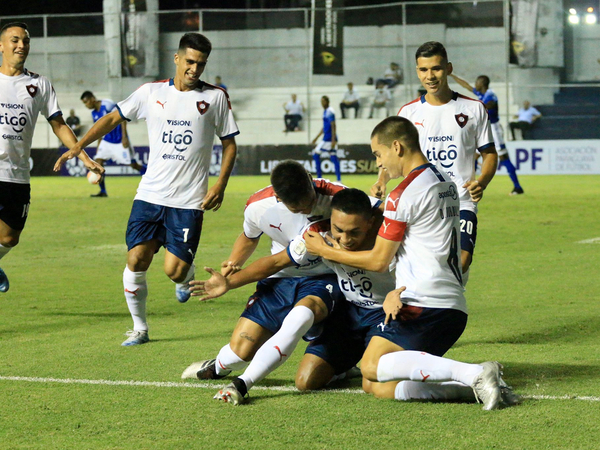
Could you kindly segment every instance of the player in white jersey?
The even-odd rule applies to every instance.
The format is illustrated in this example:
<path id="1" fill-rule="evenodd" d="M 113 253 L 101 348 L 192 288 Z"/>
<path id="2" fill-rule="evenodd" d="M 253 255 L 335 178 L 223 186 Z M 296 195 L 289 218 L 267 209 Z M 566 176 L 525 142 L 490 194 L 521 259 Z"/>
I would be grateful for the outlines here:
<path id="1" fill-rule="evenodd" d="M 0 260 L 18 243 L 28 215 L 30 200 L 30 154 L 35 125 L 40 113 L 47 119 L 54 133 L 66 147 L 71 148 L 76 144 L 77 140 L 71 129 L 64 121 L 53 87 L 47 78 L 29 71 L 24 67 L 30 48 L 30 37 L 26 24 L 13 22 L 4 25 L 0 31 L 0 51 L 2 55 L 2 64 L 0 68 Z M 87 168 L 97 173 L 104 173 L 102 167 L 90 159 L 83 151 L 79 156 Z M 4 271 L 0 268 L 0 292 L 6 292 L 9 288 L 9 281 Z"/>
<path id="2" fill-rule="evenodd" d="M 396 259 L 396 289 L 387 295 L 383 307 L 387 318 L 381 325 L 381 333 L 372 338 L 362 360 L 361 370 L 364 377 L 375 382 L 406 380 L 434 382 L 453 382 L 448 389 L 453 389 L 457 381 L 460 388 L 471 387 L 476 395 L 483 403 L 486 410 L 499 408 L 501 400 L 500 377 L 501 364 L 496 363 L 468 364 L 441 357 L 462 334 L 467 322 L 466 306 L 461 279 L 459 252 L 459 191 L 447 174 L 431 164 L 420 150 L 418 132 L 410 120 L 400 117 L 389 117 L 376 126 L 371 136 L 371 146 L 379 167 L 385 170 L 390 179 L 405 177 L 404 181 L 386 197 L 384 220 L 372 250 L 359 252 L 345 252 L 328 246 L 321 236 L 308 234 L 305 240 L 308 251 L 329 260 L 367 270 L 386 271 L 392 259 Z M 429 352 L 415 351 L 414 339 L 425 335 L 431 346 Z M 391 394 L 385 390 L 380 393 L 374 391 L 375 395 L 385 397 Z M 402 309 L 411 308 L 407 318 L 403 318 Z M 402 398 L 403 392 L 393 392 L 395 398 Z"/>
<path id="3" fill-rule="evenodd" d="M 189 282 L 194 276 L 193 262 L 200 238 L 203 211 L 220 209 L 237 150 L 235 137 L 239 132 L 232 113 L 228 96 L 225 91 L 200 80 L 212 47 L 210 42 L 203 34 L 187 33 L 181 38 L 178 50 L 174 57 L 176 73 L 174 78 L 143 85 L 126 99 L 118 104 L 116 109 L 98 120 L 78 144 L 57 161 L 58 166 L 126 120 L 146 119 L 150 145 L 148 168 L 139 185 L 128 224 L 126 238 L 128 249 L 127 263 L 123 277 L 125 296 L 134 324 L 134 329 L 126 334 L 130 337 L 121 345 L 128 346 L 149 342 L 146 315 L 146 300 L 148 295 L 146 272 L 160 246 L 166 246 L 164 269 L 167 276 L 176 283 L 176 297 L 182 303 L 189 299 Z M 220 176 L 214 185 L 208 189 L 209 168 L 215 134 L 222 140 L 223 154 Z"/>
<path id="4" fill-rule="evenodd" d="M 331 198 L 337 191 L 344 190 L 344 186 L 319 179 L 313 181 L 302 165 L 295 161 L 288 160 L 277 164 L 271 175 L 272 185 L 254 194 L 247 203 L 244 214 L 244 231 L 236 240 L 230 256 L 222 265 L 221 275 L 208 268 L 213 277 L 205 283 L 219 285 L 214 289 L 209 288 L 210 294 L 202 299 L 219 297 L 229 289 L 259 280 L 256 292 L 252 295 L 233 332 L 229 344 L 223 347 L 215 359 L 192 364 L 182 373 L 182 378 L 215 379 L 227 375 L 233 370 L 248 369 L 221 393 L 217 394 L 216 399 L 235 404 L 242 402 L 248 390 L 277 367 L 285 362 L 303 336 L 309 340 L 317 336 L 321 329 L 320 323 L 329 315 L 335 301 L 342 298 L 333 273 L 316 257 L 310 258 L 301 265 L 293 265 L 284 251 L 291 240 L 297 236 L 306 225 L 315 220 L 328 219 L 331 213 Z M 253 252 L 262 234 L 267 234 L 272 240 L 271 252 L 279 258 L 266 268 L 272 276 L 246 277 L 248 270 L 233 273 L 241 267 Z M 195 281 L 191 285 L 203 287 L 205 282 Z"/>
<path id="5" fill-rule="evenodd" d="M 452 65 L 448 60 L 444 46 L 438 42 L 427 42 L 419 47 L 416 53 L 417 74 L 427 93 L 401 108 L 398 115 L 409 119 L 416 127 L 419 132 L 421 149 L 429 161 L 448 174 L 457 185 L 460 198 L 461 218 L 461 266 L 466 280 L 473 255 L 477 232 L 477 204 L 481 199 L 484 191 L 496 172 L 498 161 L 487 112 L 484 105 L 480 102 L 458 94 L 450 89 L 447 78 L 452 72 Z M 381 174 L 380 179 L 372 191 L 382 196 L 384 192 L 385 174 Z M 475 172 L 476 151 L 482 155 L 481 175 L 477 178 Z"/>

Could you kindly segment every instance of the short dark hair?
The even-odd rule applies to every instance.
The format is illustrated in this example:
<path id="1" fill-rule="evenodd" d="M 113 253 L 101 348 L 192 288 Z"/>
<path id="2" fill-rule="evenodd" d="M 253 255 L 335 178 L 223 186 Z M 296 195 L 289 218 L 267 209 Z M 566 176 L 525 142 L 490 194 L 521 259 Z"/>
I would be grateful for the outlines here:
<path id="1" fill-rule="evenodd" d="M 435 56 L 440 56 L 446 61 L 448 61 L 447 53 L 444 45 L 439 42 L 435 41 L 428 41 L 420 46 L 417 50 L 415 54 L 415 59 L 416 61 L 419 57 L 423 57 L 427 58 Z"/>
<path id="2" fill-rule="evenodd" d="M 490 80 L 488 76 L 484 75 L 481 75 L 477 77 L 478 80 L 482 80 L 483 83 L 486 88 L 489 87 Z"/>
<path id="3" fill-rule="evenodd" d="M 17 27 L 21 28 L 27 31 L 28 31 L 28 26 L 26 23 L 22 22 L 11 22 L 2 26 L 0 30 L 0 35 L 1 37 L 8 28 Z"/>
<path id="4" fill-rule="evenodd" d="M 420 150 L 419 137 L 419 133 L 411 121 L 403 117 L 397 116 L 390 116 L 382 121 L 376 126 L 371 134 L 371 139 L 376 137 L 379 143 L 388 147 L 391 147 L 393 141 L 398 140 L 400 141 L 411 150 Z"/>
<path id="5" fill-rule="evenodd" d="M 298 162 L 293 160 L 284 160 L 275 166 L 271 174 L 271 183 L 278 198 L 286 205 L 296 205 L 302 202 L 314 190 L 314 186 L 311 178 L 304 166 Z"/>
<path id="6" fill-rule="evenodd" d="M 91 98 L 96 96 L 92 93 L 92 92 L 88 90 L 89 91 L 84 91 L 81 96 L 80 99 L 83 100 L 86 98 Z"/>
<path id="7" fill-rule="evenodd" d="M 330 100 L 329 97 L 325 95 L 324 96 L 323 94 L 322 99 L 325 99 L 329 104 Z"/>
<path id="8" fill-rule="evenodd" d="M 203 35 L 199 33 L 186 33 L 181 37 L 179 44 L 178 51 L 181 52 L 185 51 L 187 48 L 191 48 L 209 56 L 212 49 L 212 45 L 209 39 Z"/>
<path id="9" fill-rule="evenodd" d="M 349 189 L 344 189 L 338 192 L 332 197 L 331 208 L 342 212 L 346 214 L 360 215 L 369 220 L 373 215 L 373 209 L 368 195 L 361 190 L 353 188 L 347 188 Z"/>

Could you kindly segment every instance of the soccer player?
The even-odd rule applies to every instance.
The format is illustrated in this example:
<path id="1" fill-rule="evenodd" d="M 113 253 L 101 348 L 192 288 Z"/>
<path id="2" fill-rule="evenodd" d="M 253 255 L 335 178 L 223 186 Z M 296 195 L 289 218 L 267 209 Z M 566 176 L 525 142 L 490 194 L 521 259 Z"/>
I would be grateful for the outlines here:
<path id="1" fill-rule="evenodd" d="M 98 140 L 97 149 L 95 160 L 104 167 L 105 161 L 111 160 L 118 164 L 129 165 L 143 174 L 145 173 L 146 168 L 137 163 L 136 159 L 132 159 L 130 143 L 127 135 L 126 120 L 104 136 Z M 97 100 L 94 94 L 89 91 L 85 91 L 81 96 L 81 100 L 87 108 L 91 110 L 93 121 L 96 122 L 102 117 L 108 114 L 116 108 L 116 104 L 111 99 Z M 100 192 L 96 194 L 92 194 L 91 197 L 107 197 L 107 193 L 105 185 L 105 179 L 103 176 L 99 182 Z"/>
<path id="2" fill-rule="evenodd" d="M 71 129 L 64 121 L 53 87 L 47 78 L 29 71 L 24 67 L 30 48 L 30 39 L 27 24 L 18 22 L 5 24 L 0 30 L 0 51 L 2 55 L 2 64 L 0 68 L 0 260 L 19 243 L 20 236 L 28 216 L 30 201 L 30 167 L 29 163 L 32 139 L 37 118 L 40 113 L 47 119 L 54 133 L 68 149 L 76 145 L 77 140 Z M 79 157 L 88 169 L 100 175 L 105 170 L 84 152 L 80 152 Z M 9 288 L 9 281 L 4 271 L 0 268 L 0 292 L 6 292 Z"/>
<path id="3" fill-rule="evenodd" d="M 330 99 L 326 96 L 321 97 L 321 104 L 324 109 L 323 116 L 323 126 L 319 133 L 312 141 L 312 145 L 318 144 L 313 151 L 313 160 L 315 161 L 317 178 L 321 178 L 322 174 L 321 165 L 321 153 L 324 157 L 328 157 L 334 165 L 337 180 L 341 181 L 341 174 L 340 163 L 337 154 L 337 132 L 334 109 L 330 107 Z M 322 135 L 323 137 L 319 142 L 319 139 Z"/>
<path id="4" fill-rule="evenodd" d="M 502 366 L 498 363 L 467 364 L 441 357 L 461 335 L 467 323 L 466 303 L 463 292 L 459 253 L 459 191 L 448 175 L 429 162 L 419 147 L 419 133 L 411 121 L 402 117 L 389 117 L 376 126 L 371 135 L 371 147 L 379 168 L 384 169 L 390 179 L 405 178 L 386 198 L 383 222 L 372 250 L 348 252 L 330 247 L 321 236 L 308 232 L 304 240 L 308 252 L 336 262 L 367 270 L 386 272 L 392 260 L 396 259 L 396 289 L 388 294 L 383 305 L 386 318 L 370 341 L 361 364 L 362 376 L 373 382 L 383 383 L 399 380 L 434 382 L 453 381 L 471 387 L 485 410 L 498 408 L 501 401 L 500 377 Z M 391 393 L 373 391 L 377 396 L 386 397 Z M 394 392 L 395 398 L 401 398 L 401 392 Z"/>
<path id="5" fill-rule="evenodd" d="M 496 94 L 489 87 L 490 80 L 488 76 L 484 75 L 480 75 L 475 82 L 475 87 L 471 86 L 467 81 L 452 73 L 451 75 L 455 81 L 464 88 L 474 93 L 477 97 L 485 106 L 488 112 L 495 147 L 498 154 L 499 162 L 499 166 L 505 166 L 510 178 L 513 183 L 513 189 L 509 195 L 517 195 L 525 193 L 520 184 L 516 173 L 516 169 L 510 160 L 504 141 L 503 129 L 500 123 L 498 101 Z"/>
<path id="6" fill-rule="evenodd" d="M 232 113 L 227 92 L 200 80 L 212 48 L 210 41 L 203 34 L 187 33 L 181 38 L 178 51 L 174 56 L 176 71 L 174 78 L 143 85 L 126 99 L 118 103 L 116 109 L 97 121 L 79 143 L 57 161 L 55 169 L 86 146 L 97 140 L 125 121 L 144 118 L 147 123 L 150 145 L 148 168 L 138 187 L 127 227 L 126 240 L 128 248 L 127 263 L 123 276 L 125 298 L 134 323 L 133 329 L 127 333 L 128 339 L 123 342 L 123 346 L 139 345 L 149 341 L 146 308 L 148 292 L 146 273 L 154 255 L 162 246 L 166 247 L 164 266 L 166 275 L 176 283 L 176 298 L 183 303 L 189 299 L 188 283 L 194 276 L 193 262 L 199 242 L 204 210 L 219 210 L 234 163 L 237 149 L 235 137 L 239 132 Z M 215 133 L 224 145 L 221 172 L 213 187 L 208 188 L 209 169 Z"/>
<path id="7" fill-rule="evenodd" d="M 309 340 L 319 334 L 320 327 L 311 328 L 325 319 L 332 309 L 335 300 L 342 299 L 334 274 L 316 257 L 311 258 L 301 265 L 294 266 L 285 253 L 280 253 L 312 221 L 330 218 L 332 196 L 345 187 L 320 179 L 314 180 L 300 163 L 288 159 L 280 163 L 273 169 L 271 176 L 272 185 L 257 192 L 248 200 L 244 213 L 244 231 L 235 242 L 230 256 L 222 265 L 222 275 L 208 268 L 213 277 L 206 283 L 222 282 L 218 288 L 210 291 L 209 299 L 222 295 L 228 290 L 223 287 L 233 288 L 259 280 L 256 291 L 249 299 L 247 305 L 232 334 L 229 344 L 223 347 L 215 359 L 192 364 L 182 373 L 182 378 L 221 378 L 232 371 L 247 368 L 243 374 L 216 395 L 216 399 L 235 404 L 241 403 L 250 388 L 277 367 L 285 362 L 303 336 Z M 267 270 L 273 269 L 269 278 L 255 277 L 246 277 L 252 270 L 232 273 L 243 265 L 253 252 L 264 233 L 272 239 L 271 253 L 279 258 L 273 262 L 267 261 Z M 199 285 L 203 288 L 204 282 L 195 282 L 191 285 Z M 228 274 L 226 285 L 223 276 Z"/>
<path id="8" fill-rule="evenodd" d="M 408 119 L 418 128 L 421 148 L 429 161 L 439 169 L 445 171 L 456 184 L 460 198 L 461 218 L 461 263 L 464 285 L 468 278 L 468 270 L 472 261 L 477 233 L 477 204 L 481 199 L 485 189 L 491 181 L 496 171 L 498 160 L 492 137 L 488 116 L 484 105 L 480 102 L 461 95 L 451 90 L 448 84 L 448 77 L 453 69 L 443 45 L 438 42 L 426 42 L 417 49 L 415 57 L 417 74 L 422 85 L 428 93 L 401 107 L 398 115 Z M 387 179 L 385 172 L 380 172 L 380 178 L 373 187 L 372 194 L 376 196 L 384 196 Z M 482 155 L 481 173 L 478 178 L 475 173 L 475 157 L 477 151 Z"/>

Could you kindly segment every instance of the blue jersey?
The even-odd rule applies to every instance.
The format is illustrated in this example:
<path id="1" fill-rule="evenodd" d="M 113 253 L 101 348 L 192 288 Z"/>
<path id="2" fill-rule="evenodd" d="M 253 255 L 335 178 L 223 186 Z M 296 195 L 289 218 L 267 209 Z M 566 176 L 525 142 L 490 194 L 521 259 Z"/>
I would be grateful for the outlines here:
<path id="1" fill-rule="evenodd" d="M 323 117 L 323 141 L 328 142 L 332 142 L 332 125 L 335 120 L 335 115 L 333 109 L 329 107 L 324 110 Z M 335 137 L 337 142 L 337 134 Z"/>
<path id="2" fill-rule="evenodd" d="M 499 121 L 498 108 L 498 100 L 496 94 L 492 90 L 488 88 L 488 90 L 484 93 L 480 92 L 474 88 L 473 92 L 482 103 L 486 104 L 491 101 L 495 102 L 495 106 L 492 108 L 485 108 L 487 109 L 490 121 L 493 124 Z"/>
<path id="3" fill-rule="evenodd" d="M 113 111 L 117 105 L 111 100 L 106 99 L 101 101 L 101 105 L 98 111 L 96 109 L 92 109 L 92 117 L 94 122 L 96 122 L 102 117 Z M 110 143 L 122 143 L 122 126 L 118 125 L 117 127 L 103 137 L 103 141 L 104 140 Z"/>

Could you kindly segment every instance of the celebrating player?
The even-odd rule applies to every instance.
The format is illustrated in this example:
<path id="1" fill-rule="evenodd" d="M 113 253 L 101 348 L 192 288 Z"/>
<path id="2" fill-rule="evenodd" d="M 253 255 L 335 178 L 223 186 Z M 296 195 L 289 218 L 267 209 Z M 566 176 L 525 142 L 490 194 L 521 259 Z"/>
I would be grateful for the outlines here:
<path id="1" fill-rule="evenodd" d="M 326 96 L 321 97 L 321 104 L 324 109 L 323 116 L 323 127 L 318 134 L 312 141 L 312 145 L 316 144 L 320 136 L 323 136 L 312 152 L 316 167 L 316 173 L 318 178 L 322 177 L 321 160 L 321 153 L 328 157 L 334 165 L 337 180 L 341 181 L 341 174 L 340 163 L 337 154 L 337 130 L 334 111 L 330 106 L 330 99 Z"/>
<path id="2" fill-rule="evenodd" d="M 444 46 L 438 42 L 426 42 L 416 50 L 416 68 L 419 79 L 427 93 L 400 108 L 398 115 L 409 119 L 416 127 L 419 133 L 421 148 L 429 161 L 439 169 L 445 171 L 456 184 L 460 198 L 461 218 L 461 263 L 464 286 L 468 278 L 468 270 L 472 261 L 477 233 L 477 204 L 481 199 L 484 191 L 496 172 L 498 160 L 491 133 L 488 115 L 482 103 L 461 95 L 451 90 L 448 84 L 448 77 L 452 72 L 452 65 L 448 60 Z M 386 173 L 380 171 L 380 178 L 372 190 L 373 195 L 381 196 L 385 194 Z M 481 175 L 475 178 L 475 155 L 477 151 L 482 155 Z"/>
<path id="3" fill-rule="evenodd" d="M 321 179 L 313 180 L 300 163 L 289 160 L 278 163 L 271 175 L 272 185 L 256 193 L 249 199 L 244 212 L 244 231 L 235 242 L 230 257 L 222 265 L 222 275 L 229 275 L 226 283 L 224 278 L 210 269 L 213 275 L 207 283 L 217 285 L 206 298 L 213 298 L 224 294 L 229 289 L 259 280 L 256 291 L 251 297 L 232 334 L 230 343 L 222 348 L 215 359 L 192 364 L 183 373 L 182 378 L 221 378 L 232 371 L 247 368 L 244 373 L 216 395 L 216 399 L 235 404 L 242 402 L 248 390 L 269 373 L 287 360 L 301 338 L 311 339 L 320 333 L 320 327 L 311 330 L 312 325 L 321 323 L 329 314 L 335 300 L 342 299 L 335 277 L 319 258 L 311 258 L 301 265 L 293 265 L 286 253 L 281 253 L 306 225 L 316 220 L 328 219 L 331 213 L 331 200 L 333 195 L 345 187 Z M 272 239 L 271 253 L 277 258 L 266 260 L 266 266 L 255 272 L 246 269 L 236 273 L 232 273 L 244 264 L 256 247 L 263 233 Z M 251 276 L 266 269 L 273 277 Z M 265 258 L 253 264 L 264 264 Z"/>
<path id="4" fill-rule="evenodd" d="M 118 164 L 129 165 L 143 174 L 145 173 L 146 167 L 140 165 L 132 157 L 132 152 L 127 133 L 126 120 L 98 140 L 97 151 L 94 159 L 103 166 L 106 160 L 112 160 Z M 97 100 L 93 93 L 89 91 L 85 91 L 81 96 L 81 100 L 87 108 L 91 110 L 92 117 L 94 122 L 98 121 L 102 117 L 114 110 L 117 105 L 111 100 L 107 99 L 101 100 Z M 105 185 L 105 179 L 103 176 L 99 182 L 100 192 L 96 194 L 92 194 L 91 197 L 107 197 L 107 193 Z"/>
<path id="5" fill-rule="evenodd" d="M 488 76 L 484 75 L 480 75 L 475 82 L 475 87 L 471 86 L 467 81 L 454 74 L 451 74 L 454 80 L 463 87 L 474 93 L 477 97 L 485 106 L 488 112 L 494 142 L 499 158 L 499 166 L 505 166 L 509 176 L 514 186 L 511 195 L 523 194 L 524 192 L 520 184 L 516 173 L 516 169 L 510 160 L 505 144 L 503 134 L 503 129 L 500 123 L 498 101 L 496 94 L 489 87 L 490 80 Z"/>
<path id="6" fill-rule="evenodd" d="M 165 273 L 176 283 L 176 297 L 182 303 L 189 299 L 188 282 L 194 278 L 193 260 L 199 243 L 204 210 L 219 210 L 233 166 L 237 149 L 234 136 L 239 134 L 232 112 L 228 96 L 225 91 L 200 80 L 212 48 L 210 41 L 203 34 L 187 33 L 181 38 L 178 50 L 174 57 L 176 73 L 173 79 L 145 84 L 118 105 L 115 110 L 98 120 L 79 143 L 56 162 L 55 170 L 67 160 L 126 120 L 145 118 L 148 127 L 150 150 L 147 172 L 140 182 L 129 219 L 126 238 L 128 249 L 127 264 L 123 276 L 125 297 L 134 323 L 133 330 L 127 333 L 128 338 L 121 345 L 128 346 L 149 342 L 146 314 L 146 301 L 148 294 L 146 272 L 159 248 L 165 246 Z M 215 133 L 223 143 L 223 156 L 220 176 L 212 187 L 208 188 L 209 167 Z"/>
<path id="7" fill-rule="evenodd" d="M 372 250 L 349 252 L 330 247 L 321 236 L 309 232 L 305 239 L 308 252 L 339 263 L 366 270 L 385 271 L 396 257 L 396 289 L 388 294 L 383 305 L 386 318 L 370 341 L 361 364 L 362 376 L 373 382 L 387 382 L 397 380 L 440 382 L 452 381 L 461 383 L 461 387 L 470 386 L 486 410 L 499 408 L 501 400 L 500 378 L 502 366 L 495 362 L 468 364 L 441 357 L 461 335 L 467 323 L 466 303 L 463 292 L 459 253 L 459 191 L 447 174 L 429 163 L 419 147 L 419 133 L 409 120 L 402 117 L 389 117 L 376 126 L 371 135 L 371 146 L 379 168 L 384 169 L 391 180 L 402 176 L 405 180 L 387 196 L 385 204 L 384 220 Z M 384 397 L 391 394 L 373 392 Z"/>
<path id="8" fill-rule="evenodd" d="M 40 113 L 47 119 L 54 133 L 68 149 L 74 147 L 77 141 L 73 132 L 63 119 L 53 87 L 47 78 L 29 71 L 24 67 L 30 48 L 30 37 L 26 23 L 13 22 L 3 26 L 0 31 L 0 51 L 2 55 L 2 63 L 0 70 L 0 260 L 19 243 L 19 238 L 27 220 L 30 201 L 30 167 L 29 163 L 32 139 L 37 118 Z M 81 152 L 78 156 L 89 170 L 99 174 L 105 170 L 85 153 Z M 6 292 L 9 288 L 9 281 L 4 271 L 0 268 L 0 292 Z"/>

